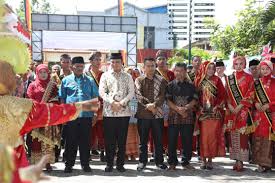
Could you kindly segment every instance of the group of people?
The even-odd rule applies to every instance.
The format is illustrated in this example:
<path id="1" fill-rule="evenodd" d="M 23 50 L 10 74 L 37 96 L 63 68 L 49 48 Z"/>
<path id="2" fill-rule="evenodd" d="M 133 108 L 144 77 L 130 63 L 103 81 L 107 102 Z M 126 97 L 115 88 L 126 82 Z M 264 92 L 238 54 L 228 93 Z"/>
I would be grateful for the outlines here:
<path id="1" fill-rule="evenodd" d="M 46 66 L 42 65 L 37 67 L 37 74 L 32 77 L 36 79 L 30 85 L 28 94 L 34 98 L 30 99 L 12 96 L 20 93 L 24 93 L 24 84 L 18 74 L 27 72 L 29 57 L 29 50 L 27 46 L 14 36 L 7 35 L 0 38 L 1 51 L 0 56 L 0 133 L 0 182 L 7 183 L 36 182 L 42 178 L 41 173 L 45 165 L 51 161 L 51 147 L 55 146 L 51 143 L 55 141 L 50 134 L 54 134 L 55 129 L 50 127 L 66 123 L 77 118 L 81 111 L 92 112 L 97 112 L 100 105 L 97 98 L 84 101 L 71 102 L 70 104 L 60 104 L 50 103 L 52 99 L 52 95 L 57 89 L 54 82 L 49 78 L 49 73 Z M 30 167 L 24 146 L 24 136 L 31 132 L 35 132 L 33 144 L 36 144 L 34 154 L 39 156 L 40 161 Z M 47 155 L 43 156 L 39 154 L 43 154 L 45 149 Z M 5 45 L 14 45 L 12 50 L 10 46 L 5 47 Z M 34 161 L 37 159 L 34 156 Z"/>
<path id="2" fill-rule="evenodd" d="M 230 158 L 236 161 L 233 167 L 233 171 L 244 171 L 243 163 L 251 160 L 255 164 L 259 165 L 257 171 L 266 172 L 275 166 L 274 144 L 275 138 L 275 126 L 273 122 L 275 118 L 275 95 L 271 92 L 275 85 L 273 63 L 265 58 L 263 61 L 253 60 L 249 62 L 250 73 L 245 73 L 246 59 L 240 56 L 234 58 L 233 63 L 234 73 L 228 76 L 224 74 L 225 66 L 222 61 L 213 62 L 209 61 L 204 61 L 198 56 L 193 56 L 191 69 L 184 63 L 176 63 L 172 71 L 168 69 L 167 56 L 164 51 L 158 51 L 155 58 L 144 58 L 142 69 L 132 68 L 124 68 L 121 53 L 112 53 L 110 57 L 111 68 L 105 72 L 101 71 L 101 52 L 96 52 L 91 55 L 89 69 L 84 73 L 85 63 L 83 57 L 75 57 L 71 59 L 68 54 L 63 54 L 60 59 L 61 66 L 57 65 L 52 66 L 51 73 L 47 65 L 41 63 L 36 65 L 32 63 L 28 74 L 15 77 L 16 93 L 11 89 L 13 95 L 32 99 L 32 101 L 21 99 L 16 101 L 27 107 L 21 113 L 16 115 L 23 126 L 19 127 L 13 143 L 17 151 L 23 152 L 22 146 L 15 146 L 20 136 L 25 136 L 30 162 L 35 164 L 46 154 L 50 154 L 50 159 L 46 166 L 48 171 L 52 170 L 51 164 L 57 161 L 60 154 L 60 141 L 65 147 L 63 155 L 65 163 L 65 173 L 72 173 L 76 158 L 78 147 L 80 152 L 80 161 L 83 171 L 91 173 L 90 162 L 91 151 L 100 150 L 100 161 L 106 161 L 105 172 L 112 172 L 116 155 L 116 169 L 120 172 L 126 172 L 124 166 L 126 157 L 134 159 L 139 155 L 137 169 L 141 171 L 145 169 L 148 162 L 148 155 L 150 150 L 157 168 L 164 170 L 175 170 L 179 162 L 178 157 L 178 151 L 181 156 L 180 163 L 184 169 L 194 169 L 190 162 L 195 150 L 201 161 L 200 169 L 213 170 L 212 158 L 225 156 L 227 146 L 230 154 Z M 98 98 L 101 104 L 99 110 L 93 99 Z M 168 156 L 168 167 L 164 162 L 164 155 Z M 1 96 L 8 95 L 2 91 Z M 11 102 L 16 99 L 8 98 Z M 43 122 L 32 123 L 38 120 Z"/>

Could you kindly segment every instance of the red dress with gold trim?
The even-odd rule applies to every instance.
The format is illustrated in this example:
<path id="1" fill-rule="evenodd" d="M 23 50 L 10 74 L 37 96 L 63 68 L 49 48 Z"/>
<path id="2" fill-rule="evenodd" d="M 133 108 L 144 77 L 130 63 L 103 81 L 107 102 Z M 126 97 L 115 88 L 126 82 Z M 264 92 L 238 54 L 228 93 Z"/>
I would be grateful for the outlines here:
<path id="1" fill-rule="evenodd" d="M 253 122 L 250 109 L 253 105 L 254 97 L 254 80 L 252 76 L 244 71 L 236 72 L 226 78 L 227 102 L 227 104 L 231 104 L 235 109 L 239 104 L 243 104 L 243 108 L 236 114 L 231 113 L 227 107 L 225 122 L 226 123 L 225 128 L 231 132 L 230 136 L 230 158 L 235 160 L 244 161 L 249 161 L 249 147 L 248 143 L 249 137 L 247 134 L 252 133 L 255 129 L 255 125 Z"/>
<path id="2" fill-rule="evenodd" d="M 209 105 L 212 109 L 217 107 L 217 111 L 215 115 L 207 114 L 202 114 L 203 108 L 199 115 L 200 137 L 200 156 L 203 158 L 212 158 L 221 156 L 225 156 L 225 152 L 224 135 L 222 128 L 223 126 L 222 113 L 225 100 L 225 94 L 226 92 L 221 80 L 219 77 L 214 75 L 210 78 L 203 85 L 199 86 L 199 100 L 200 106 L 204 106 Z M 211 82 L 210 84 L 207 82 Z"/>
<path id="3" fill-rule="evenodd" d="M 275 150 L 274 146 L 275 142 L 275 95 L 274 91 L 275 85 L 275 79 L 270 75 L 259 79 L 255 81 L 256 99 L 256 103 L 260 103 L 262 105 L 269 104 L 269 109 L 264 112 L 259 111 L 255 111 L 255 119 L 258 124 L 253 136 L 252 155 L 252 159 L 255 164 L 262 166 L 272 168 L 270 167 L 275 167 L 275 156 L 274 154 Z"/>
<path id="4" fill-rule="evenodd" d="M 0 96 L 0 144 L 7 145 L 13 147 L 16 154 L 16 169 L 14 174 L 13 183 L 22 183 L 17 172 L 19 168 L 28 166 L 28 159 L 27 161 L 25 150 L 24 151 L 22 136 L 34 129 L 47 126 L 58 125 L 66 122 L 76 118 L 80 112 L 81 106 L 72 104 L 64 104 L 60 105 L 41 103 L 34 102 L 28 99 L 20 98 L 9 96 Z"/>

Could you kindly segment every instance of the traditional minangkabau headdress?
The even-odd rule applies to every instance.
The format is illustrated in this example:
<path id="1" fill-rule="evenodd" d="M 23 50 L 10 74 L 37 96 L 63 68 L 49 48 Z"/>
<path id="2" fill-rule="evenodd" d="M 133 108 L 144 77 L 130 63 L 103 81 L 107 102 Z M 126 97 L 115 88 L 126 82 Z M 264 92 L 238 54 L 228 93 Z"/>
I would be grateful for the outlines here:
<path id="1" fill-rule="evenodd" d="M 19 74 L 22 74 L 27 72 L 31 60 L 30 55 L 30 51 L 27 45 L 17 38 L 17 37 L 9 35 L 0 35 L 0 60 L 3 61 L 10 63 L 14 68 L 14 71 Z"/>
<path id="2" fill-rule="evenodd" d="M 6 82 L 3 81 L 11 79 L 15 79 L 13 78 L 7 78 L 9 77 L 13 77 L 14 73 L 22 74 L 27 72 L 31 59 L 30 55 L 30 51 L 27 44 L 21 41 L 21 40 L 11 33 L 6 32 L 5 27 L 5 25 L 4 18 L 6 14 L 5 5 L 3 0 L 0 0 L 0 60 L 2 63 L 2 67 L 0 67 L 0 94 L 8 94 L 12 91 L 8 91 L 13 88 L 10 83 L 8 87 Z M 11 69 L 6 69 L 11 67 L 12 66 L 14 71 L 13 73 Z M 11 73 L 6 73 L 9 71 Z M 7 66 L 7 65 L 11 65 L 11 66 Z"/>

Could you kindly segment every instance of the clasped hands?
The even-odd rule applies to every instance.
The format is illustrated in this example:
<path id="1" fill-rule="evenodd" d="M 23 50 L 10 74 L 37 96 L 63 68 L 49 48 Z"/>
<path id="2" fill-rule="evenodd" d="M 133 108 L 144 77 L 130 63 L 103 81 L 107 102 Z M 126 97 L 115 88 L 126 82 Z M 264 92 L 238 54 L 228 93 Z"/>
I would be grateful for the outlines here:
<path id="1" fill-rule="evenodd" d="M 268 108 L 269 110 L 269 104 L 261 105 L 263 104 L 257 103 L 256 102 L 255 106 L 258 111 L 265 112 Z"/>
<path id="2" fill-rule="evenodd" d="M 147 110 L 148 110 L 154 114 L 154 116 L 157 112 L 157 111 L 156 107 L 154 103 L 148 103 L 150 104 L 146 104 L 146 106 L 145 106 Z"/>
<path id="3" fill-rule="evenodd" d="M 119 112 L 124 106 L 120 103 L 122 102 L 114 101 L 111 105 L 111 110 L 114 112 Z"/>
<path id="4" fill-rule="evenodd" d="M 187 111 L 192 108 L 191 107 L 189 104 L 186 105 L 182 107 L 178 106 L 176 108 L 176 112 L 182 116 L 182 118 L 186 118 L 188 115 Z"/>
<path id="5" fill-rule="evenodd" d="M 243 106 L 244 105 L 240 104 L 235 108 L 230 104 L 228 104 L 228 107 L 231 112 L 231 113 L 236 114 L 238 114 L 241 110 Z"/>

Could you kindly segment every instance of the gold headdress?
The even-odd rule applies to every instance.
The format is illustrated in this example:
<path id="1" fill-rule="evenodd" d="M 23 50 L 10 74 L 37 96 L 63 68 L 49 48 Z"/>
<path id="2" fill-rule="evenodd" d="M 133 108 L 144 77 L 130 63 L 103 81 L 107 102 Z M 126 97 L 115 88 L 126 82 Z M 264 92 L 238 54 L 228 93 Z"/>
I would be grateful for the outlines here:
<path id="1" fill-rule="evenodd" d="M 22 74 L 27 72 L 31 58 L 30 60 L 30 51 L 27 45 L 14 35 L 14 36 L 6 30 L 4 29 L 5 25 L 5 23 L 4 18 L 6 14 L 6 10 L 4 1 L 0 0 L 0 94 L 3 95 L 10 94 L 15 87 L 15 73 Z"/>
<path id="2" fill-rule="evenodd" d="M 3 61 L 10 63 L 14 68 L 14 71 L 19 74 L 22 74 L 27 72 L 30 62 L 30 52 L 26 44 L 24 43 L 14 36 L 8 35 L 1 35 L 0 38 L 0 60 Z"/>

